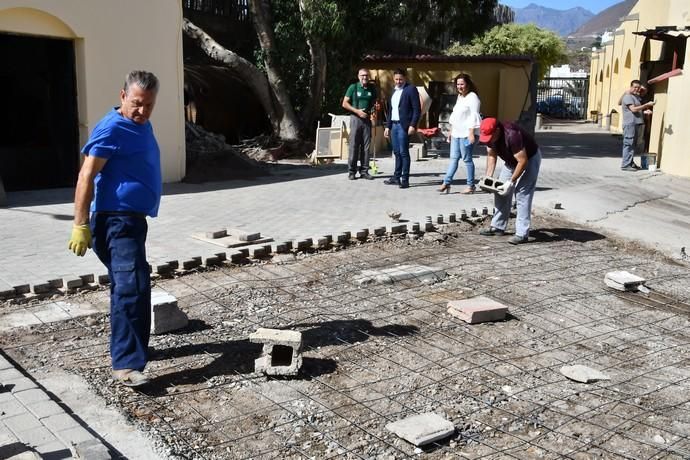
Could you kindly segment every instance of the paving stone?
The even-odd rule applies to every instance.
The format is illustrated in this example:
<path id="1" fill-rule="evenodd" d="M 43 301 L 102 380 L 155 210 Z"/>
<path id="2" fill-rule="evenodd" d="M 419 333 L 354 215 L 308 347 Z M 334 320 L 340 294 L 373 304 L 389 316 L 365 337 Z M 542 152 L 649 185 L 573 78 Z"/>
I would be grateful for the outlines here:
<path id="1" fill-rule="evenodd" d="M 219 229 L 217 230 L 205 232 L 205 237 L 209 239 L 215 239 L 225 237 L 227 236 L 227 230 L 225 229 Z"/>
<path id="2" fill-rule="evenodd" d="M 244 230 L 236 229 L 227 229 L 227 234 L 238 239 L 238 240 L 246 242 L 254 242 L 261 239 L 261 232 L 252 232 Z"/>
<path id="3" fill-rule="evenodd" d="M 11 393 L 15 393 L 23 391 L 30 389 L 37 389 L 38 387 L 34 381 L 26 377 L 22 376 L 23 377 L 12 380 L 2 381 L 5 386 L 11 388 Z"/>
<path id="4" fill-rule="evenodd" d="M 34 308 L 28 310 L 35 315 L 41 322 L 46 323 L 56 322 L 71 319 L 70 315 L 67 313 L 54 302 L 44 304 L 40 305 Z"/>
<path id="5" fill-rule="evenodd" d="M 109 451 L 98 439 L 94 438 L 89 440 L 78 443 L 71 446 L 72 455 L 74 459 L 95 460 L 110 460 L 112 457 Z"/>
<path id="6" fill-rule="evenodd" d="M 449 222 L 451 223 L 455 223 L 457 221 L 456 214 L 454 213 L 450 213 L 448 219 Z"/>
<path id="7" fill-rule="evenodd" d="M 61 442 L 55 438 L 55 441 L 51 442 L 35 447 L 36 452 L 40 454 L 43 459 L 58 460 L 69 459 L 73 458 L 71 451 Z"/>
<path id="8" fill-rule="evenodd" d="M 81 278 L 84 284 L 88 284 L 96 282 L 95 281 L 95 277 L 93 273 L 88 273 L 90 274 L 83 274 L 79 275 L 79 278 Z"/>
<path id="9" fill-rule="evenodd" d="M 109 285 L 110 283 L 110 279 L 108 274 L 107 273 L 105 274 L 99 274 L 97 277 L 98 284 L 103 285 Z"/>
<path id="10" fill-rule="evenodd" d="M 176 298 L 163 290 L 157 289 L 153 289 L 151 293 L 151 307 L 152 311 L 151 322 L 151 334 L 162 334 L 183 328 L 187 326 L 189 321 L 187 316 L 179 307 Z"/>
<path id="11" fill-rule="evenodd" d="M 284 254 L 290 251 L 285 243 L 276 243 L 275 245 L 274 252 L 278 254 Z"/>
<path id="12" fill-rule="evenodd" d="M 363 241 L 367 239 L 369 234 L 369 233 L 368 229 L 362 229 L 358 231 L 357 231 L 355 235 L 356 239 Z"/>
<path id="13" fill-rule="evenodd" d="M 0 371 L 0 383 L 5 383 L 5 382 L 22 378 L 26 378 L 24 374 L 23 374 L 12 366 L 4 369 Z"/>
<path id="14" fill-rule="evenodd" d="M 62 280 L 62 285 L 67 289 L 75 289 L 81 287 L 84 283 L 83 279 L 76 275 L 65 275 Z"/>
<path id="15" fill-rule="evenodd" d="M 155 267 L 155 272 L 160 275 L 167 275 L 172 273 L 173 272 L 173 268 L 171 267 L 169 263 L 162 263 L 160 264 L 156 264 Z"/>
<path id="16" fill-rule="evenodd" d="M 15 393 L 15 397 L 19 401 L 26 406 L 37 402 L 42 401 L 50 400 L 50 398 L 44 391 L 40 389 L 35 388 L 21 391 Z"/>
<path id="17" fill-rule="evenodd" d="M 19 433 L 25 432 L 25 431 L 37 428 L 42 427 L 41 422 L 29 412 L 24 411 L 16 415 L 2 419 L 5 424 L 13 433 L 19 437 Z"/>
<path id="18" fill-rule="evenodd" d="M 48 400 L 46 401 L 40 401 L 33 403 L 29 404 L 26 406 L 29 411 L 40 420 L 40 419 L 54 415 L 64 413 L 64 410 L 59 404 L 52 400 Z"/>
<path id="19" fill-rule="evenodd" d="M 219 252 L 214 254 L 221 262 L 227 260 L 227 257 L 226 252 Z"/>
<path id="20" fill-rule="evenodd" d="M 56 432 L 74 428 L 81 425 L 72 417 L 66 413 L 60 413 L 39 419 L 42 424 L 53 432 Z"/>
<path id="21" fill-rule="evenodd" d="M 0 423 L 0 447 L 5 447 L 10 444 L 15 443 L 19 441 L 17 437 L 3 424 L 5 423 Z"/>
<path id="22" fill-rule="evenodd" d="M 508 310 L 507 306 L 484 296 L 480 296 L 469 299 L 448 301 L 448 313 L 470 324 L 475 324 L 483 322 L 498 321 L 504 320 Z"/>
<path id="23" fill-rule="evenodd" d="M 308 250 L 313 246 L 313 241 L 311 238 L 307 238 L 309 239 L 297 240 L 295 245 L 297 250 L 299 251 L 303 251 Z"/>
<path id="24" fill-rule="evenodd" d="M 254 247 L 250 248 L 250 257 L 256 259 L 258 259 L 263 258 L 267 256 L 265 248 L 262 246 L 257 246 L 259 247 Z"/>
<path id="25" fill-rule="evenodd" d="M 95 437 L 84 428 L 79 426 L 74 428 L 73 428 L 62 431 L 56 432 L 55 435 L 59 440 L 67 445 L 78 444 L 87 441 L 93 440 Z"/>
<path id="26" fill-rule="evenodd" d="M 54 278 L 48 280 L 48 284 L 54 289 L 58 289 L 63 287 L 63 279 L 61 278 Z"/>
<path id="27" fill-rule="evenodd" d="M 212 257 L 206 257 L 204 260 L 204 265 L 208 267 L 221 265 L 221 261 L 219 257 L 215 256 L 210 256 Z"/>
<path id="28" fill-rule="evenodd" d="M 35 294 L 42 294 L 52 292 L 50 291 L 54 289 L 53 288 L 49 282 L 40 281 L 31 284 L 31 291 Z"/>
<path id="29" fill-rule="evenodd" d="M 328 248 L 328 247 L 330 244 L 327 238 L 323 237 L 319 237 L 318 239 L 317 237 L 317 246 L 318 248 L 323 249 Z"/>
<path id="30" fill-rule="evenodd" d="M 196 256 L 182 261 L 182 267 L 184 270 L 188 270 L 193 269 L 198 267 L 202 265 L 202 260 L 200 256 Z"/>
<path id="31" fill-rule="evenodd" d="M 239 251 L 238 252 L 242 254 L 242 258 L 248 258 L 249 256 L 249 249 L 245 248 L 241 248 L 237 250 Z"/>
<path id="32" fill-rule="evenodd" d="M 391 224 L 390 227 L 390 233 L 393 234 L 402 234 L 407 232 L 407 225 L 405 224 Z"/>
<path id="33" fill-rule="evenodd" d="M 0 407 L 0 420 L 4 420 L 8 418 L 12 417 L 26 413 L 26 407 L 18 401 L 13 397 L 5 401 L 4 401 Z"/>
<path id="34" fill-rule="evenodd" d="M 420 224 L 419 222 L 415 222 L 411 224 L 410 224 L 408 228 L 408 231 L 412 233 L 420 233 Z"/>
<path id="35" fill-rule="evenodd" d="M 350 239 L 346 233 L 340 233 L 336 235 L 336 242 L 339 244 L 347 244 L 349 240 Z"/>
<path id="36" fill-rule="evenodd" d="M 18 432 L 16 434 L 19 439 L 24 443 L 32 446 L 36 446 L 58 441 L 53 433 L 47 428 L 43 426 L 40 426 L 40 421 L 38 427 L 37 427 Z"/>
<path id="37" fill-rule="evenodd" d="M 14 369 L 14 365 L 9 362 L 5 357 L 0 354 L 0 371 L 7 369 Z"/>
<path id="38" fill-rule="evenodd" d="M 386 424 L 386 429 L 416 446 L 420 446 L 434 442 L 452 435 L 456 431 L 453 423 L 434 413 L 425 413 L 408 417 L 398 421 Z"/>
<path id="39" fill-rule="evenodd" d="M 386 233 L 388 228 L 380 226 L 379 227 L 375 227 L 373 230 L 373 234 L 376 236 L 384 236 Z"/>
<path id="40" fill-rule="evenodd" d="M 441 224 L 445 223 L 444 222 L 444 216 L 442 214 L 438 214 L 436 219 L 436 223 Z"/>
<path id="41" fill-rule="evenodd" d="M 20 284 L 12 286 L 15 291 L 17 295 L 27 294 L 30 293 L 30 284 L 26 283 L 28 284 Z"/>
<path id="42" fill-rule="evenodd" d="M 179 261 L 177 260 L 170 260 L 165 262 L 171 267 L 171 269 L 175 270 L 179 268 Z"/>
<path id="43" fill-rule="evenodd" d="M 425 222 L 425 224 L 424 228 L 425 232 L 429 232 L 434 230 L 434 224 L 431 222 Z"/>
<path id="44" fill-rule="evenodd" d="M 238 251 L 229 252 L 228 255 L 232 263 L 239 263 L 247 256 L 244 256 L 243 252 L 242 252 L 238 250 Z"/>
<path id="45" fill-rule="evenodd" d="M 15 288 L 1 280 L 0 281 L 0 299 L 4 299 L 13 297 L 17 295 Z"/>

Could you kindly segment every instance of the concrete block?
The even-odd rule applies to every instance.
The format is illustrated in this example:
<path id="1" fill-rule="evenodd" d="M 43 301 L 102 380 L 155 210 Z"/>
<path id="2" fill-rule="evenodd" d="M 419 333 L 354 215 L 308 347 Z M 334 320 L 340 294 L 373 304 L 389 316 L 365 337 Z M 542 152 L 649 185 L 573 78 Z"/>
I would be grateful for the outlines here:
<path id="1" fill-rule="evenodd" d="M 483 207 L 482 210 L 482 216 L 488 216 L 489 212 L 488 213 L 488 209 L 487 207 Z"/>
<path id="2" fill-rule="evenodd" d="M 225 229 L 219 229 L 217 230 L 205 232 L 205 237 L 209 239 L 215 239 L 225 237 L 227 236 L 227 230 Z"/>
<path id="3" fill-rule="evenodd" d="M 336 242 L 339 244 L 347 244 L 349 240 L 349 238 L 345 233 L 341 233 L 336 236 Z"/>
<path id="4" fill-rule="evenodd" d="M 472 208 L 470 212 L 470 217 L 478 217 L 479 215 L 476 208 Z"/>
<path id="5" fill-rule="evenodd" d="M 250 334 L 249 338 L 252 343 L 263 343 L 262 355 L 255 362 L 255 372 L 262 373 L 269 375 L 280 375 L 285 376 L 298 374 L 302 364 L 301 348 L 302 342 L 302 336 L 300 332 L 296 331 L 260 328 L 255 332 Z"/>
<path id="6" fill-rule="evenodd" d="M 358 231 L 357 231 L 355 236 L 356 238 L 357 239 L 361 241 L 366 240 L 368 237 L 369 233 L 368 229 L 362 229 Z"/>
<path id="7" fill-rule="evenodd" d="M 75 459 L 94 460 L 109 460 L 113 458 L 106 446 L 104 446 L 96 437 L 91 439 L 74 444 L 71 444 L 70 450 L 73 458 Z"/>
<path id="8" fill-rule="evenodd" d="M 420 233 L 420 224 L 419 222 L 415 222 L 408 225 L 408 232 L 415 233 Z"/>
<path id="9" fill-rule="evenodd" d="M 152 311 L 151 320 L 151 334 L 161 334 L 180 329 L 188 326 L 188 318 L 186 314 L 179 309 L 176 298 L 163 290 L 155 289 L 151 293 L 151 307 Z"/>
<path id="10" fill-rule="evenodd" d="M 445 223 L 444 222 L 444 218 L 442 214 L 438 214 L 436 218 L 436 223 L 441 224 Z"/>
<path id="11" fill-rule="evenodd" d="M 317 248 L 322 249 L 323 249 L 327 248 L 330 244 L 327 238 L 323 237 L 319 237 L 318 239 L 317 237 Z"/>
<path id="12" fill-rule="evenodd" d="M 456 218 L 456 214 L 454 213 L 450 213 L 448 219 L 450 223 L 455 223 L 457 219 Z"/>
<path id="13" fill-rule="evenodd" d="M 95 277 L 93 273 L 88 273 L 90 274 L 82 274 L 78 276 L 82 279 L 82 280 L 84 284 L 94 283 L 95 281 Z"/>
<path id="14" fill-rule="evenodd" d="M 49 282 L 37 282 L 31 284 L 31 291 L 35 294 L 42 294 L 50 292 L 53 288 Z"/>
<path id="15" fill-rule="evenodd" d="M 259 328 L 249 336 L 250 342 L 254 343 L 271 344 L 276 344 L 293 347 L 294 348 L 301 348 L 302 340 L 302 335 L 299 331 Z"/>
<path id="16" fill-rule="evenodd" d="M 345 235 L 347 240 L 349 241 L 352 237 L 351 232 L 349 231 L 345 231 L 344 233 L 343 231 L 343 235 Z"/>
<path id="17" fill-rule="evenodd" d="M 429 232 L 434 230 L 434 226 L 432 222 L 425 222 L 425 226 L 424 228 L 425 232 Z"/>
<path id="18" fill-rule="evenodd" d="M 15 289 L 12 287 L 8 285 L 2 284 L 2 281 L 0 281 L 0 299 L 4 299 L 13 297 L 17 295 Z"/>
<path id="19" fill-rule="evenodd" d="M 186 270 L 189 270 L 201 266 L 202 262 L 202 258 L 200 256 L 196 256 L 189 259 L 187 259 L 182 261 L 182 268 Z"/>
<path id="20" fill-rule="evenodd" d="M 414 415 L 398 421 L 387 424 L 386 429 L 416 446 L 421 446 L 447 437 L 451 435 L 455 432 L 455 427 L 452 423 L 436 413 L 424 413 L 422 414 Z"/>
<path id="21" fill-rule="evenodd" d="M 376 236 L 383 236 L 385 235 L 387 230 L 386 227 L 382 227 L 378 226 L 380 227 L 375 227 L 373 230 L 373 234 Z"/>
<path id="22" fill-rule="evenodd" d="M 643 278 L 625 271 L 614 271 L 606 274 L 604 280 L 606 285 L 620 291 L 637 291 L 641 285 L 642 287 L 647 280 Z"/>
<path id="23" fill-rule="evenodd" d="M 478 185 L 480 189 L 492 193 L 498 193 L 498 187 L 503 185 L 503 182 L 497 180 L 492 177 L 482 176 L 479 181 Z"/>
<path id="24" fill-rule="evenodd" d="M 80 287 L 85 283 L 81 277 L 74 275 L 68 275 L 63 277 L 62 282 L 63 286 L 67 289 L 75 289 Z"/>
<path id="25" fill-rule="evenodd" d="M 504 320 L 508 311 L 508 307 L 487 297 L 481 296 L 472 298 L 452 301 L 448 301 L 448 313 L 470 324 L 475 324 L 483 322 L 498 321 Z"/>
<path id="26" fill-rule="evenodd" d="M 226 252 L 219 252 L 214 254 L 217 258 L 218 256 L 219 261 L 226 261 L 227 259 L 227 257 Z"/>
<path id="27" fill-rule="evenodd" d="M 462 220 L 466 220 L 468 219 L 468 215 L 465 209 L 464 208 L 461 212 L 460 219 Z"/>

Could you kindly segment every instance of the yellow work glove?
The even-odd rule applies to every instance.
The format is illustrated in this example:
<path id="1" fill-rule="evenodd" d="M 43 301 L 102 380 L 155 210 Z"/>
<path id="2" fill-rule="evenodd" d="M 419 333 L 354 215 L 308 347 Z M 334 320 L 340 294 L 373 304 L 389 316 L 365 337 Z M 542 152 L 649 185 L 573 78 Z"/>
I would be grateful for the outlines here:
<path id="1" fill-rule="evenodd" d="M 74 225 L 68 247 L 76 256 L 84 256 L 88 248 L 92 247 L 91 239 L 92 240 L 90 228 L 86 223 L 82 225 Z"/>

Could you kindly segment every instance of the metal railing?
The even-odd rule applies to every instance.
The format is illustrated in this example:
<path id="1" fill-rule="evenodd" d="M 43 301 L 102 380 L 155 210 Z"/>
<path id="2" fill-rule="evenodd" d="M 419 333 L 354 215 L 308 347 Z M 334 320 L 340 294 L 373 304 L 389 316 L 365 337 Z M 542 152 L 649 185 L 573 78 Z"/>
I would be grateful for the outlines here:
<path id="1" fill-rule="evenodd" d="M 537 112 L 550 117 L 564 119 L 585 119 L 587 116 L 589 77 L 548 77 L 539 82 L 537 86 Z"/>

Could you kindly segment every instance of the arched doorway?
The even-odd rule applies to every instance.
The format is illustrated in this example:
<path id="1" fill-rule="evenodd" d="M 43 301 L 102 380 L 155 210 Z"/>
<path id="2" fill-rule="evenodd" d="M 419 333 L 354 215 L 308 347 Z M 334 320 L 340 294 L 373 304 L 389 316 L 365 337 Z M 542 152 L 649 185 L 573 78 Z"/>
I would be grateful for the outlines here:
<path id="1" fill-rule="evenodd" d="M 0 86 L 4 91 L 4 110 L 0 112 L 0 124 L 4 133 L 0 136 L 0 173 L 6 190 L 14 191 L 74 186 L 78 172 L 79 144 L 74 44 L 72 40 L 6 33 L 0 33 Z"/>

